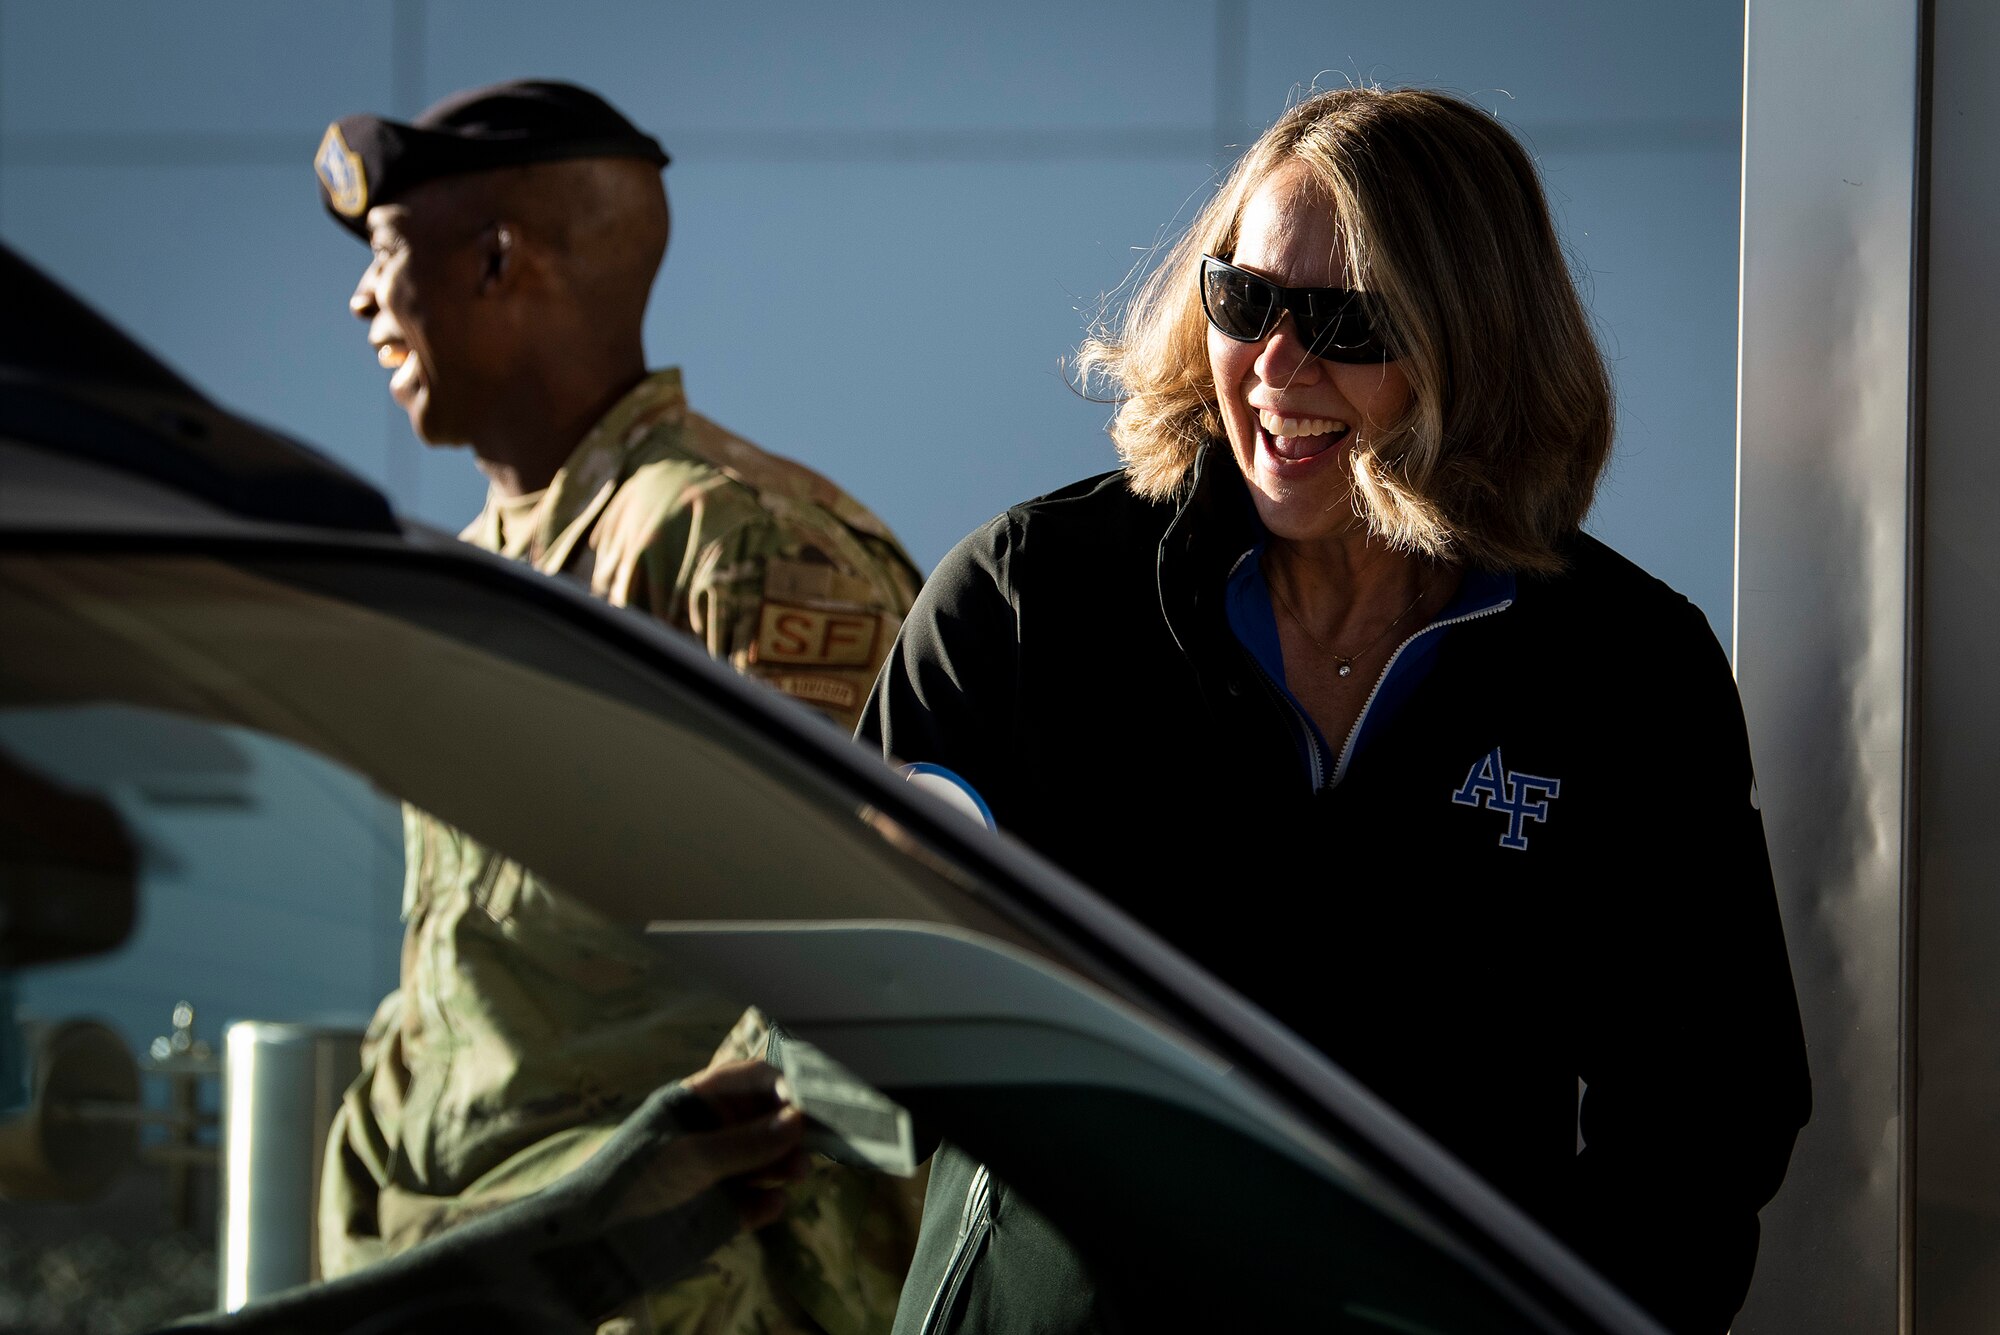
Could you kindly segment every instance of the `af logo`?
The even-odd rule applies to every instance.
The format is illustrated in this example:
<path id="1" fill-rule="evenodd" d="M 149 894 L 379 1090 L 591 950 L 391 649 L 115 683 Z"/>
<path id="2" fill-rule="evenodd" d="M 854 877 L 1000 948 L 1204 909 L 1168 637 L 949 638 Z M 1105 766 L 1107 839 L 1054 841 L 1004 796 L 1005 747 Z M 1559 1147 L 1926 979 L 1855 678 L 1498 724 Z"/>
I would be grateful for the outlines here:
<path id="1" fill-rule="evenodd" d="M 1499 747 L 1497 747 L 1474 763 L 1462 785 L 1452 795 L 1452 803 L 1503 812 L 1508 816 L 1508 823 L 1498 842 L 1501 847 L 1513 850 L 1525 850 L 1529 845 L 1524 831 L 1525 821 L 1547 822 L 1550 802 L 1560 795 L 1560 780 L 1507 771 Z"/>
<path id="2" fill-rule="evenodd" d="M 328 126 L 314 161 L 315 169 L 326 189 L 333 208 L 345 217 L 359 217 L 366 211 L 368 191 L 365 168 L 359 156 L 350 149 L 337 123 Z"/>

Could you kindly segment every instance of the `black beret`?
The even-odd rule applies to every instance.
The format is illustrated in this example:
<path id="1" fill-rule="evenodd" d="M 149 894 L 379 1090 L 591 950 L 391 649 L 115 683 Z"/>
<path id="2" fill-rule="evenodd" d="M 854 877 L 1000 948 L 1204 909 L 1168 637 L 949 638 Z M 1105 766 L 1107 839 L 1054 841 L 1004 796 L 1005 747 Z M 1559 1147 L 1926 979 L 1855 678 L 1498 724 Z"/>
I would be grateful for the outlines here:
<path id="1" fill-rule="evenodd" d="M 449 175 L 576 158 L 631 156 L 665 167 L 670 159 L 655 140 L 638 129 L 599 96 L 578 86 L 554 81 L 518 80 L 451 94 L 406 124 L 366 114 L 343 117 L 327 127 L 314 160 L 322 203 L 337 222 L 366 240 L 365 217 L 370 206 L 385 203 L 422 182 Z"/>

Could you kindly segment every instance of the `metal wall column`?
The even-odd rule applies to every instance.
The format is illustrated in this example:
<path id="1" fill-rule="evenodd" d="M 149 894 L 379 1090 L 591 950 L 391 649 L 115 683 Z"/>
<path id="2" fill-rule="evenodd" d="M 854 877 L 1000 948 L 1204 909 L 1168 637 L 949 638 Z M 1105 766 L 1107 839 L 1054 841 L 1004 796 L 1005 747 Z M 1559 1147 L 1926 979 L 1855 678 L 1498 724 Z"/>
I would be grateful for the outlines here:
<path id="1" fill-rule="evenodd" d="M 1908 1085 L 1906 1073 L 1910 762 L 1918 384 L 1915 377 L 1923 0 L 1748 0 L 1746 36 L 1735 655 L 1812 1062 L 1816 1105 L 1779 1198 L 1764 1211 L 1765 1244 L 1738 1335 L 1907 1330 Z"/>
<path id="2" fill-rule="evenodd" d="M 1916 1329 L 1924 1335 L 1972 1335 L 2000 1324 L 2000 824 L 1993 812 L 2000 785 L 2000 707 L 1995 704 L 1994 674 L 2000 660 L 2000 443 L 1995 440 L 1995 375 L 2000 362 L 2000 132 L 2000 8 L 1990 0 L 1932 0 L 1932 34 L 1922 546 L 1917 1001 L 1918 1076 L 1912 1262 Z"/>

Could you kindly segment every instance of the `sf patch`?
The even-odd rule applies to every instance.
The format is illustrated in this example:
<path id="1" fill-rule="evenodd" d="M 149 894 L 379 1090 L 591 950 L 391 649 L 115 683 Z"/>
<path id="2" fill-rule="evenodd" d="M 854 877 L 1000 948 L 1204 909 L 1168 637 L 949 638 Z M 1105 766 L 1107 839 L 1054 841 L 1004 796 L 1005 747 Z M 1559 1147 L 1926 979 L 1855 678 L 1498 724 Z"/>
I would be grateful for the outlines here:
<path id="1" fill-rule="evenodd" d="M 340 215 L 351 218 L 360 218 L 368 207 L 368 184 L 364 164 L 358 155 L 350 149 L 337 123 L 328 126 L 314 159 L 315 170 L 326 191 L 330 205 Z"/>
<path id="2" fill-rule="evenodd" d="M 1550 803 L 1560 795 L 1561 780 L 1508 771 L 1498 746 L 1474 762 L 1464 781 L 1450 798 L 1454 804 L 1501 812 L 1507 816 L 1507 823 L 1498 840 L 1500 847 L 1518 851 L 1527 849 L 1526 822 L 1546 823 L 1549 815 Z"/>
<path id="3" fill-rule="evenodd" d="M 881 630 L 881 618 L 866 609 L 827 609 L 766 599 L 760 607 L 758 632 L 750 658 L 756 664 L 870 669 L 875 663 L 877 640 Z"/>

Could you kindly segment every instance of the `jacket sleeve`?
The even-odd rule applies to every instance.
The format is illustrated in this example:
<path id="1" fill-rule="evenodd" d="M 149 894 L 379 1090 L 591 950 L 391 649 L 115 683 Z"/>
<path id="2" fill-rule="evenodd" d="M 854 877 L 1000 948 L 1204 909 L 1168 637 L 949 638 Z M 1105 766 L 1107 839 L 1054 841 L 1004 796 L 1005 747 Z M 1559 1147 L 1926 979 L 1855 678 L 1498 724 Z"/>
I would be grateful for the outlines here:
<path id="1" fill-rule="evenodd" d="M 1755 790 L 1745 725 L 1727 661 L 1699 611 L 1685 605 L 1684 637 L 1658 657 L 1673 671 L 1642 675 L 1633 734 L 1623 737 L 1630 777 L 1621 866 L 1608 866 L 1592 897 L 1596 947 L 1579 967 L 1582 1098 L 1568 1234 L 1579 1252 L 1676 1332 L 1724 1332 L 1747 1293 L 1758 1245 L 1758 1210 L 1777 1192 L 1811 1103 L 1804 1043 Z"/>
<path id="2" fill-rule="evenodd" d="M 951 769 L 980 791 L 1004 828 L 1015 780 L 1012 744 L 1020 652 L 1018 606 L 1013 583 L 1017 536 L 1004 516 L 964 539 L 945 557 L 922 589 L 876 682 L 857 731 L 858 739 L 881 748 L 885 758 L 898 762 L 931 762 Z"/>

